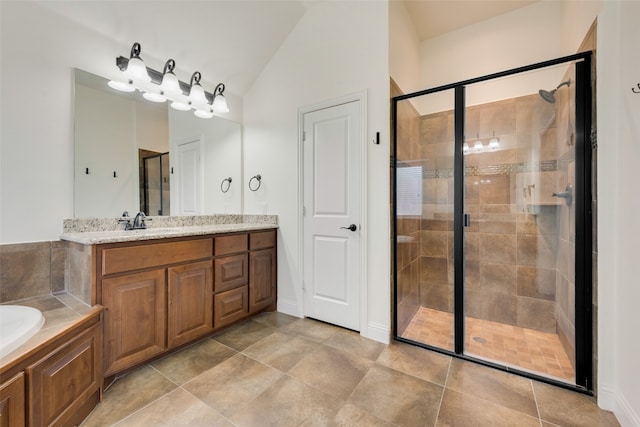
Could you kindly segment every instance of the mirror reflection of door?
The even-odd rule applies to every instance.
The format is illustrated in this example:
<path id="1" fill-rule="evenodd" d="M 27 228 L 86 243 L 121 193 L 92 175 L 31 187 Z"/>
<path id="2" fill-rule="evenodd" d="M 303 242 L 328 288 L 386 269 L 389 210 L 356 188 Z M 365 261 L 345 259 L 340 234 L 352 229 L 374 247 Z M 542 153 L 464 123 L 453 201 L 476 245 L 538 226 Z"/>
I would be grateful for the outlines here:
<path id="1" fill-rule="evenodd" d="M 177 215 L 197 215 L 202 213 L 202 196 L 201 192 L 202 172 L 201 167 L 202 147 L 202 143 L 201 139 L 192 139 L 178 144 L 176 165 L 174 169 L 175 185 L 175 199 L 177 202 Z"/>

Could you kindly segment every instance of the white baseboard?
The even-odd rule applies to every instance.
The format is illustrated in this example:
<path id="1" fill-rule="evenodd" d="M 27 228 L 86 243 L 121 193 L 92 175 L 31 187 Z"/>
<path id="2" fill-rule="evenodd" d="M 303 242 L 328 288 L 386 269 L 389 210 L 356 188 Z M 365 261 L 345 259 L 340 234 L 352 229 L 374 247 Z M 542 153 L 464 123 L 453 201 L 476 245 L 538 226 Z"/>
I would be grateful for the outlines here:
<path id="1" fill-rule="evenodd" d="M 612 387 L 601 383 L 598 387 L 597 394 L 597 403 L 600 408 L 606 410 L 610 411 L 614 411 L 615 407 L 616 397 L 615 389 Z"/>
<path id="2" fill-rule="evenodd" d="M 598 388 L 597 402 L 599 407 L 605 410 L 612 411 L 621 425 L 623 427 L 640 427 L 640 415 L 636 413 L 625 397 L 625 396 L 616 391 L 613 387 L 605 385 L 600 385 Z"/>
<path id="3" fill-rule="evenodd" d="M 301 318 L 304 317 L 302 312 L 296 301 L 278 299 L 277 307 L 277 311 L 282 313 Z"/>
<path id="4" fill-rule="evenodd" d="M 367 324 L 367 329 L 363 335 L 367 338 L 380 342 L 384 344 L 389 344 L 390 340 L 390 329 L 386 326 L 372 322 Z"/>
<path id="5" fill-rule="evenodd" d="M 615 408 L 613 412 L 620 423 L 622 427 L 640 427 L 640 415 L 636 413 L 624 396 L 617 392 L 616 397 Z"/>

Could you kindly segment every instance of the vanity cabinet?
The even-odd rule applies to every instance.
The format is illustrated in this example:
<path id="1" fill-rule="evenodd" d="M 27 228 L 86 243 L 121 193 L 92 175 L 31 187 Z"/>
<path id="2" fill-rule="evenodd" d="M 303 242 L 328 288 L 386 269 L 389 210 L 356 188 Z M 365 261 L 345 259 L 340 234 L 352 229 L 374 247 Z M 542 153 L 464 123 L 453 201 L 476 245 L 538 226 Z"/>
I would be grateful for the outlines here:
<path id="1" fill-rule="evenodd" d="M 262 231 L 104 244 L 96 245 L 95 279 L 96 301 L 105 307 L 104 349 L 105 359 L 104 366 L 105 376 L 116 374 L 195 340 L 249 316 L 269 309 L 274 310 L 276 302 L 276 230 Z"/>
<path id="2" fill-rule="evenodd" d="M 24 374 L 20 372 L 10 379 L 0 384 L 0 427 L 21 427 L 25 426 L 25 383 Z"/>
<path id="3" fill-rule="evenodd" d="M 274 230 L 264 232 L 254 233 L 250 234 L 249 271 L 249 312 L 255 313 L 275 304 L 276 300 L 277 263 L 276 256 L 276 235 Z"/>
<path id="4" fill-rule="evenodd" d="M 213 241 L 210 237 L 184 240 L 170 241 L 133 242 L 127 244 L 99 245 L 97 249 L 99 263 L 98 272 L 101 303 L 105 308 L 105 377 L 136 365 L 212 331 L 212 304 L 211 300 L 212 270 L 211 262 Z"/>

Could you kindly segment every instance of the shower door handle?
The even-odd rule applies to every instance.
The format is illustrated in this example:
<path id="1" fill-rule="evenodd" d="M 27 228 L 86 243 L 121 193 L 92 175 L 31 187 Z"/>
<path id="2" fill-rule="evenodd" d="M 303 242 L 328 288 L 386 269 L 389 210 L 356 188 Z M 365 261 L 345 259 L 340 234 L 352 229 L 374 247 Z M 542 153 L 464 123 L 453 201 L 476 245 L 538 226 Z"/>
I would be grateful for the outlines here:
<path id="1" fill-rule="evenodd" d="M 469 227 L 471 224 L 471 219 L 470 214 L 464 214 L 463 217 L 463 223 L 464 227 Z"/>

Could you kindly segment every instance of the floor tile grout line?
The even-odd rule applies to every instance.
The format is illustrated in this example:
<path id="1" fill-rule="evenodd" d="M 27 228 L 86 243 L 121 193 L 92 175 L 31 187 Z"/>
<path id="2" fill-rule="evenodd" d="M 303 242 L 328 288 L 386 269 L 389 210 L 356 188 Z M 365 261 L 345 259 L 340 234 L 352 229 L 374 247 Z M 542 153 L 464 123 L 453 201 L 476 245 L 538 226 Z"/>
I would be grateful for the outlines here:
<path id="1" fill-rule="evenodd" d="M 533 395 L 536 408 L 538 415 L 539 422 L 541 427 L 542 427 L 542 419 L 538 401 L 537 396 L 536 394 L 533 380 L 530 380 L 530 383 Z"/>
<path id="2" fill-rule="evenodd" d="M 223 418 L 233 426 L 238 426 L 234 422 L 230 420 L 227 416 L 218 410 L 189 391 L 190 390 L 184 389 L 181 385 L 179 388 L 197 400 L 205 405 L 210 408 Z"/>
<path id="3" fill-rule="evenodd" d="M 434 427 L 436 426 L 440 415 L 440 411 L 441 411 L 444 398 L 444 395 L 447 389 L 447 385 L 450 373 L 451 368 L 452 370 L 453 361 L 452 363 L 452 358 L 450 356 L 449 365 L 447 370 L 447 374 L 445 378 L 444 384 L 442 387 L 442 392 L 435 419 L 434 422 Z"/>

